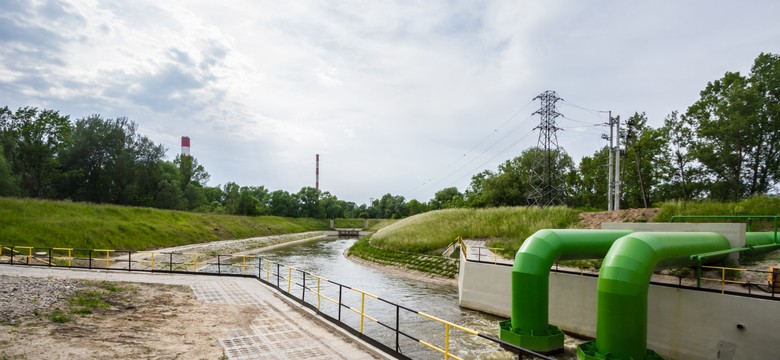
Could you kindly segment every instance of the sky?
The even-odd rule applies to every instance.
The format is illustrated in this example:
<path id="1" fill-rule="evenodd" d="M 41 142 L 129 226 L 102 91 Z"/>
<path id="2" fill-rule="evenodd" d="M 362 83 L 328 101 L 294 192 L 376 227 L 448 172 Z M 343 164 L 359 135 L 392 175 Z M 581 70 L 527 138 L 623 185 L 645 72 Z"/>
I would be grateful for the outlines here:
<path id="1" fill-rule="evenodd" d="M 155 1 L 0 1 L 0 105 L 14 109 L 26 106 L 57 110 L 75 120 L 97 113 L 107 119 L 125 116 L 139 125 L 139 132 L 167 148 L 168 160 L 179 154 L 181 136 L 191 137 L 191 153 L 210 174 L 210 187 L 230 182 L 292 192 L 315 185 L 315 155 L 320 153 L 320 189 L 345 200 L 362 204 L 388 193 L 427 202 L 440 189 L 454 186 L 464 192 L 474 174 L 495 168 L 538 142 L 539 102 L 532 99 L 550 89 L 558 94 L 557 143 L 577 161 L 603 147 L 607 110 L 625 120 L 636 112 L 645 112 L 651 126 L 658 127 L 671 111 L 685 111 L 709 82 L 721 78 L 727 71 L 747 73 L 760 52 L 780 53 L 780 1 L 342 1 L 219 1 L 177 0 Z"/>

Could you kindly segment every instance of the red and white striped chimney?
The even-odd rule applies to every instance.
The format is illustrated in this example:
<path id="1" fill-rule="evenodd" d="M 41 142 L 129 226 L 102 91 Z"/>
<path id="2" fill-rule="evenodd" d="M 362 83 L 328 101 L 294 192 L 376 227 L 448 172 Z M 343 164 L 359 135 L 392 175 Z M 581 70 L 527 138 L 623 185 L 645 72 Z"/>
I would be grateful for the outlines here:
<path id="1" fill-rule="evenodd" d="M 319 154 L 316 154 L 316 173 L 315 171 L 316 177 L 315 187 L 318 191 L 319 189 Z"/>
<path id="2" fill-rule="evenodd" d="M 181 139 L 181 154 L 184 155 L 190 155 L 190 138 L 187 136 L 182 136 Z"/>

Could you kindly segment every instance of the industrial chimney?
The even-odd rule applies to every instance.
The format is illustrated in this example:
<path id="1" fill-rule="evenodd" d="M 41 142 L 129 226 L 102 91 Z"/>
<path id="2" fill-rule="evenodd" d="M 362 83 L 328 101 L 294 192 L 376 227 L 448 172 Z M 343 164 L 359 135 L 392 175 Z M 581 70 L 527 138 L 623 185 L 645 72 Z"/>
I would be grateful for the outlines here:
<path id="1" fill-rule="evenodd" d="M 181 154 L 184 155 L 190 155 L 190 138 L 187 136 L 182 136 L 181 139 Z"/>
<path id="2" fill-rule="evenodd" d="M 315 187 L 318 191 L 319 189 L 319 154 L 316 154 L 316 173 L 315 171 L 316 177 Z"/>

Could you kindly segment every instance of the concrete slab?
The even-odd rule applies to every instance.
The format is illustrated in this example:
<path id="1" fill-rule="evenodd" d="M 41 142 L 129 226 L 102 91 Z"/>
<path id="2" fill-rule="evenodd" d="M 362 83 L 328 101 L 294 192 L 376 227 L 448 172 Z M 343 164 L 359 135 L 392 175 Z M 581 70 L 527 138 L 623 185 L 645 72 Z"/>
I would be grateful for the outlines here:
<path id="1" fill-rule="evenodd" d="M 0 265 L 0 274 L 16 276 L 45 277 L 109 281 L 138 282 L 190 286 L 198 300 L 208 304 L 251 305 L 256 311 L 247 315 L 255 317 L 249 330 L 235 329 L 220 335 L 218 340 L 228 358 L 237 360 L 256 359 L 390 359 L 391 357 L 340 329 L 315 316 L 311 312 L 254 279 L 248 278 L 234 278 L 214 276 L 153 273 L 135 273 L 98 270 L 58 269 Z"/>

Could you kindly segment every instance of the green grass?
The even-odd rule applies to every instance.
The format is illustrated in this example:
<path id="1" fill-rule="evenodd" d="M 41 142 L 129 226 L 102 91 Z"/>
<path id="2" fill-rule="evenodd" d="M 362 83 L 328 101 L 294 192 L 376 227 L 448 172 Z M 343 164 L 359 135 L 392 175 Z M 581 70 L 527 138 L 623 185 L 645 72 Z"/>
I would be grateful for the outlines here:
<path id="1" fill-rule="evenodd" d="M 48 317 L 50 321 L 57 323 L 64 323 L 70 321 L 70 317 L 66 314 L 60 310 L 59 311 L 58 309 L 51 312 Z"/>
<path id="2" fill-rule="evenodd" d="M 515 251 L 526 237 L 542 228 L 566 228 L 578 222 L 578 211 L 563 207 L 505 207 L 501 208 L 473 209 L 448 209 L 429 212 L 404 219 L 387 226 L 371 237 L 371 245 L 388 250 L 427 254 L 440 254 L 439 250 L 442 250 L 459 236 L 465 239 L 489 239 L 492 246 L 505 248 L 509 251 Z"/>
<path id="3" fill-rule="evenodd" d="M 671 217 L 677 215 L 736 215 L 740 216 L 755 215 L 770 215 L 775 216 L 780 215 L 780 198 L 776 197 L 756 196 L 748 199 L 737 202 L 717 202 L 713 201 L 685 202 L 679 201 L 662 203 L 659 207 L 660 209 L 659 213 L 654 220 L 656 222 L 666 222 L 671 221 Z M 773 227 L 772 220 L 765 220 L 753 219 L 753 231 L 771 231 Z M 715 222 L 711 219 L 686 219 L 685 222 Z M 745 219 L 720 219 L 716 222 L 745 222 Z"/>
<path id="4" fill-rule="evenodd" d="M 439 256 L 425 255 L 377 248 L 369 244 L 368 237 L 363 237 L 356 242 L 348 251 L 348 255 L 357 257 L 377 263 L 381 264 L 398 266 L 451 278 L 456 276 L 458 272 L 458 260 L 446 258 Z"/>
<path id="5" fill-rule="evenodd" d="M 32 246 L 37 247 L 66 247 L 88 249 L 144 250 L 226 239 L 237 239 L 274 234 L 284 234 L 329 229 L 328 221 L 323 219 L 289 218 L 270 216 L 250 217 L 162 210 L 147 208 L 89 204 L 60 201 L 8 198 L 0 198 L 0 245 Z"/>

